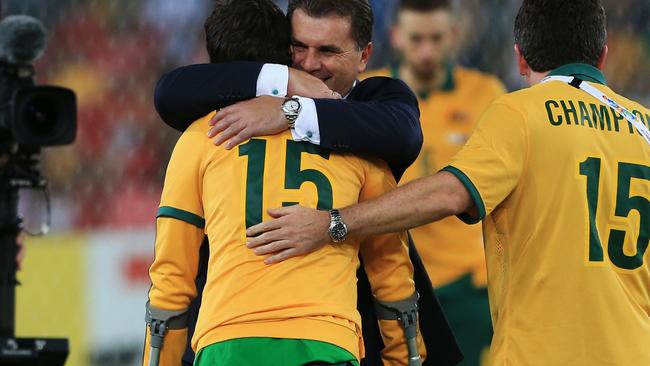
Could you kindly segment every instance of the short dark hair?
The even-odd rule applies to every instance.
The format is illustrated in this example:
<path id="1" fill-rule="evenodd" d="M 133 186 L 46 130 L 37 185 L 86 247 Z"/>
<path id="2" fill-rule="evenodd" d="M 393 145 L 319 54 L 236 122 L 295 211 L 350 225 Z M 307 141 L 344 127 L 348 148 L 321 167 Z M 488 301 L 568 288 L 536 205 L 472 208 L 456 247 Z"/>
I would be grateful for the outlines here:
<path id="1" fill-rule="evenodd" d="M 426 12 L 438 10 L 451 10 L 452 8 L 451 0 L 401 0 L 398 7 L 399 11 L 406 10 L 410 10 L 422 12 Z"/>
<path id="2" fill-rule="evenodd" d="M 252 61 L 290 65 L 291 61 L 290 47 L 291 41 L 290 26 L 289 21 L 280 8 L 270 0 L 217 0 L 211 13 L 204 25 L 207 49 L 211 63 L 234 61 Z"/>
<path id="3" fill-rule="evenodd" d="M 296 8 L 301 10 L 311 17 L 318 18 L 333 14 L 350 18 L 351 24 L 352 35 L 359 49 L 363 49 L 372 39 L 373 17 L 372 8 L 368 0 L 289 0 L 287 15 L 290 20 Z"/>
<path id="4" fill-rule="evenodd" d="M 596 66 L 603 50 L 607 36 L 605 11 L 600 0 L 524 0 L 515 20 L 514 33 L 514 39 L 525 59 L 532 70 L 538 72 L 549 71 L 568 63 L 582 63 Z"/>

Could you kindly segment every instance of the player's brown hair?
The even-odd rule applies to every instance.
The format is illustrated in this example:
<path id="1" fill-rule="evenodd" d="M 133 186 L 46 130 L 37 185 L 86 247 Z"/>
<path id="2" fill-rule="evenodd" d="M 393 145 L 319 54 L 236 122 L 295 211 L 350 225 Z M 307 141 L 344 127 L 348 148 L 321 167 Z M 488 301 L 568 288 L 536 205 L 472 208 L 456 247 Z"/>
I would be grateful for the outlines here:
<path id="1" fill-rule="evenodd" d="M 582 63 L 596 66 L 605 45 L 607 35 L 605 11 L 600 0 L 524 0 L 515 20 L 514 33 L 514 38 L 530 68 L 537 72 L 549 71 L 569 63 Z"/>
<path id="2" fill-rule="evenodd" d="M 290 46 L 290 28 L 289 21 L 280 8 L 270 0 L 217 0 L 211 13 L 204 25 L 207 49 L 211 62 L 244 61 L 251 61 L 289 65 L 291 61 Z"/>

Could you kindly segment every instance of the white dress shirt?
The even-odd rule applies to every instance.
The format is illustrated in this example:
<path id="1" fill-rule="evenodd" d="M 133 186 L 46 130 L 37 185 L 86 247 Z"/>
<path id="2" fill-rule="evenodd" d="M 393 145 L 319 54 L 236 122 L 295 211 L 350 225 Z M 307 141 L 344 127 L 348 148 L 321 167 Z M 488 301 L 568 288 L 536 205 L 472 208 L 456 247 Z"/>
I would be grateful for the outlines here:
<path id="1" fill-rule="evenodd" d="M 296 96 L 300 101 L 302 108 L 291 132 L 295 141 L 306 141 L 316 145 L 320 145 L 320 136 L 317 111 L 315 106 L 314 99 Z M 267 96 L 286 97 L 287 93 L 289 73 L 288 67 L 284 65 L 274 64 L 264 64 L 258 77 L 256 95 L 259 96 Z"/>

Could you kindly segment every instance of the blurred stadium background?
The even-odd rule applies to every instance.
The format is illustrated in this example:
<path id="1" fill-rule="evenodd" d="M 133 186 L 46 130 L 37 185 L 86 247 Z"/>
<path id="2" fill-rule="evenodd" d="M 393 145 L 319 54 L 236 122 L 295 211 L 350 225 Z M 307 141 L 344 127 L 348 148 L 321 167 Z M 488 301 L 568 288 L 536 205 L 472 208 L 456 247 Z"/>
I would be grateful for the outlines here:
<path id="1" fill-rule="evenodd" d="M 6 0 L 0 2 L 2 15 L 29 14 L 42 20 L 50 32 L 46 53 L 35 63 L 38 83 L 56 84 L 74 89 L 78 97 L 79 128 L 76 143 L 69 147 L 47 149 L 44 158 L 44 174 L 49 177 L 53 208 L 53 232 L 45 237 L 27 239 L 27 255 L 19 278 L 22 283 L 17 292 L 17 336 L 70 337 L 72 350 L 66 365 L 137 365 L 140 361 L 144 329 L 143 312 L 149 282 L 147 272 L 153 253 L 154 219 L 167 160 L 178 134 L 159 120 L 152 103 L 153 88 L 160 75 L 176 66 L 207 61 L 203 43 L 202 24 L 210 8 L 211 0 Z M 497 74 L 512 91 L 523 86 L 515 67 L 512 52 L 512 31 L 513 19 L 521 0 L 457 0 L 456 4 L 462 27 L 463 38 L 457 55 L 459 63 Z M 609 83 L 617 91 L 650 105 L 650 0 L 604 0 L 608 12 L 610 59 L 606 72 Z M 376 51 L 371 67 L 379 67 L 395 60 L 386 38 L 392 21 L 397 0 L 372 0 L 376 19 L 375 39 Z M 29 221 L 38 222 L 42 208 L 22 205 Z M 287 1 L 277 1 L 285 10 Z"/>

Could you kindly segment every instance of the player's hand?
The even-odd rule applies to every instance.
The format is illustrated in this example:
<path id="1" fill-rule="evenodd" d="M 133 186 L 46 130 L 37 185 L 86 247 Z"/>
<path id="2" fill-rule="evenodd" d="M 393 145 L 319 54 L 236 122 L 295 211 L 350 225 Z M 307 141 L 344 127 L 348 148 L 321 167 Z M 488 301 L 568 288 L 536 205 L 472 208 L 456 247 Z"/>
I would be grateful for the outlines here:
<path id="1" fill-rule="evenodd" d="M 290 258 L 310 253 L 322 248 L 331 241 L 328 234 L 328 229 L 331 217 L 327 211 L 320 211 L 296 205 L 282 208 L 267 210 L 274 220 L 266 221 L 247 229 L 247 236 L 251 238 L 247 244 L 247 248 L 254 249 L 255 255 L 271 255 L 264 260 L 266 264 L 278 263 Z"/>
<path id="2" fill-rule="evenodd" d="M 22 263 L 25 255 L 24 238 L 25 236 L 23 232 L 20 232 L 16 239 L 16 244 L 18 247 L 16 258 L 17 269 L 20 270 L 22 269 Z"/>
<path id="3" fill-rule="evenodd" d="M 341 95 L 334 91 L 330 90 L 328 86 L 323 81 L 308 73 L 297 69 L 289 68 L 289 75 L 287 95 L 291 96 L 295 96 L 295 95 L 312 98 L 333 99 L 341 99 Z"/>
<path id="4" fill-rule="evenodd" d="M 262 96 L 249 100 L 243 101 L 219 110 L 208 123 L 212 126 L 208 134 L 209 138 L 214 138 L 214 144 L 218 146 L 225 143 L 225 148 L 229 150 L 241 143 L 253 137 L 271 135 L 277 134 L 288 129 L 288 123 L 283 114 L 281 108 L 284 98 L 266 96 Z"/>

